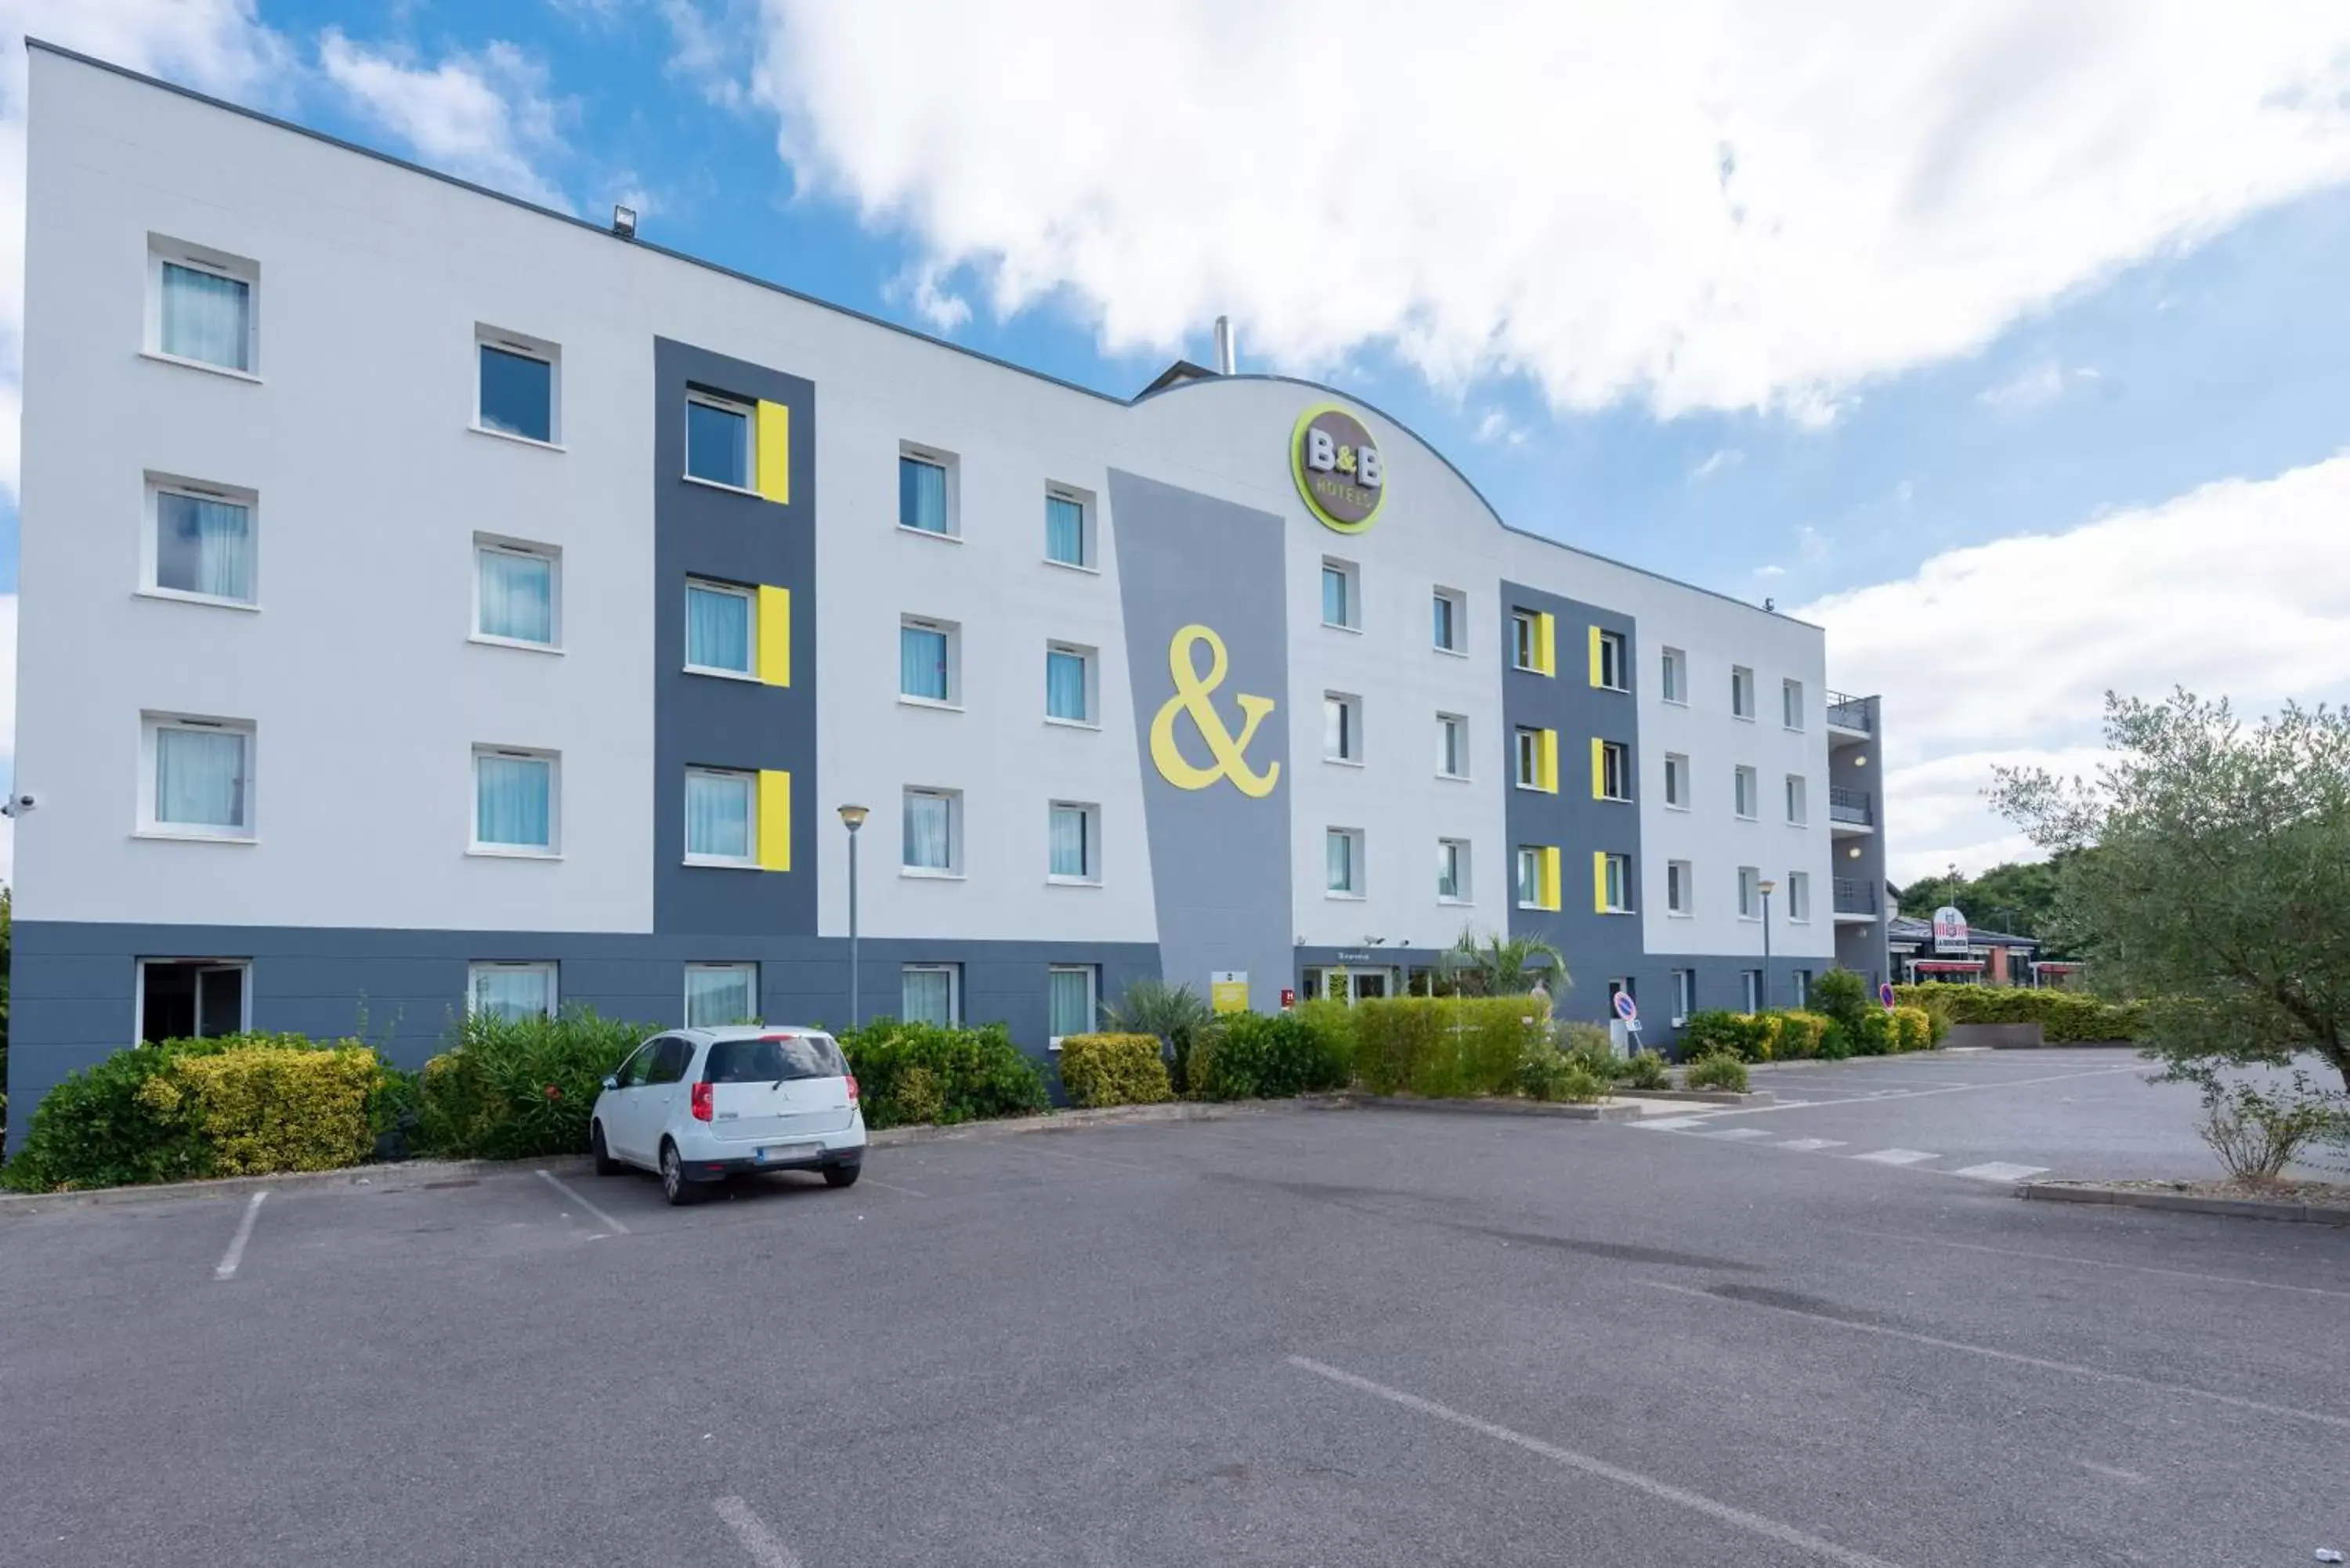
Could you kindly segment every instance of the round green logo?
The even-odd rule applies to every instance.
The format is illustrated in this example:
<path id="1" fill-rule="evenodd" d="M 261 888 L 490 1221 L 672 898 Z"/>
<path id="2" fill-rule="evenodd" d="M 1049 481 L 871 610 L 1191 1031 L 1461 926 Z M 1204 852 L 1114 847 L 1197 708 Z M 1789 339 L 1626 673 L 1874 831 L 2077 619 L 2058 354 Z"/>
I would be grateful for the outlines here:
<path id="1" fill-rule="evenodd" d="M 1366 425 L 1353 414 L 1332 403 L 1305 410 L 1297 421 L 1292 438 L 1292 468 L 1299 491 L 1309 510 L 1326 525 L 1341 533 L 1360 533 L 1368 527 L 1378 514 L 1385 498 L 1385 472 L 1381 452 Z"/>

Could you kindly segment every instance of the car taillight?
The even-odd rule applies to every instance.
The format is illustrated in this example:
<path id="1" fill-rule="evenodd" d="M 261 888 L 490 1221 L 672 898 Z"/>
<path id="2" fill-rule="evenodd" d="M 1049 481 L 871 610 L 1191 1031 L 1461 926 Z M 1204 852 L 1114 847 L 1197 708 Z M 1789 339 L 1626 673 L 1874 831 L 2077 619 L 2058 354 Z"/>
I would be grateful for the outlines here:
<path id="1" fill-rule="evenodd" d="M 857 1080 L 853 1074 L 847 1076 L 847 1087 L 848 1102 L 853 1106 L 859 1103 L 859 1087 Z"/>
<path id="2" fill-rule="evenodd" d="M 691 1114 L 694 1119 L 705 1122 L 712 1122 L 714 1115 L 714 1086 L 708 1083 L 698 1083 L 691 1086 Z"/>

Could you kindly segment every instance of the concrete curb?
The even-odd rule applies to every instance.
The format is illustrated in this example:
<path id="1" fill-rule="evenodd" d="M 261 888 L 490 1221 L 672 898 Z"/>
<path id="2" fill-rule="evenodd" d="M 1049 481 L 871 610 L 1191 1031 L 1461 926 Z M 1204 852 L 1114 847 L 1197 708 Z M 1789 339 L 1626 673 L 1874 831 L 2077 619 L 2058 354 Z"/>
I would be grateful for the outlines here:
<path id="1" fill-rule="evenodd" d="M 1626 1089 L 1621 1091 L 1625 1096 L 1631 1098 L 1747 1107 L 1771 1106 L 1776 1103 L 1775 1093 L 1767 1090 L 1744 1092 L 1677 1089 L 1670 1090 Z"/>
<path id="2" fill-rule="evenodd" d="M 2043 1182 L 2023 1182 L 2015 1187 L 2015 1196 L 2025 1199 L 2106 1205 L 2275 1221 L 2350 1226 L 2350 1209 L 2283 1200 L 2234 1199 L 2195 1197 L 2191 1195 L 2068 1185 Z"/>
<path id="3" fill-rule="evenodd" d="M 1426 1099 L 1418 1097 L 1356 1096 L 1344 1103 L 1360 1108 L 1462 1114 L 1533 1116 L 1581 1121 L 1639 1121 L 1642 1116 L 1638 1106 L 1614 1104 L 1575 1105 L 1492 1099 Z"/>
<path id="4" fill-rule="evenodd" d="M 2137 1042 L 2126 1039 L 2104 1040 L 2081 1040 L 2063 1042 L 2048 1042 L 2043 1039 L 2028 1044 L 1994 1044 L 1989 1048 L 1995 1050 L 2122 1049 L 2139 1049 Z"/>

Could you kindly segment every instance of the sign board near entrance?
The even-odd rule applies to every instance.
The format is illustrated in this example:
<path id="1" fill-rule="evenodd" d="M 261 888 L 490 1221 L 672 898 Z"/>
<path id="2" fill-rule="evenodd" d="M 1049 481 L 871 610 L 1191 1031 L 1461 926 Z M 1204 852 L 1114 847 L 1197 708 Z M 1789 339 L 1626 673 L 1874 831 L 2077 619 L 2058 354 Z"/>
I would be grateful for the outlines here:
<path id="1" fill-rule="evenodd" d="M 1247 971 L 1226 971 L 1211 972 L 1211 1000 L 1212 1011 L 1219 1013 L 1245 1012 L 1249 1010 L 1249 982 Z"/>
<path id="2" fill-rule="evenodd" d="M 1937 909 L 1932 919 L 1933 950 L 1938 956 L 1967 956 L 1970 945 L 1969 927 L 1964 915 L 1957 908 L 1947 905 Z"/>

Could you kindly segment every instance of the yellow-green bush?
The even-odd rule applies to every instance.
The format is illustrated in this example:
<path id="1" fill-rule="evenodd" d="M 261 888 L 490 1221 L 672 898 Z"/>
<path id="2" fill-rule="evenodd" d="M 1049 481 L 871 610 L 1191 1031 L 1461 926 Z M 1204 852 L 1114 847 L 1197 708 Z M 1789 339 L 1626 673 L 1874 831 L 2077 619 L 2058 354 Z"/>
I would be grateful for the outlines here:
<path id="1" fill-rule="evenodd" d="M 1897 1006 L 1892 1012 L 1895 1052 L 1906 1053 L 1929 1049 L 1933 1043 L 1933 1020 L 1926 1008 L 1916 1006 Z"/>
<path id="2" fill-rule="evenodd" d="M 1080 1107 L 1161 1103 L 1174 1097 L 1159 1038 L 1149 1033 L 1106 1033 L 1072 1034 L 1061 1040 L 1060 1076 L 1071 1105 Z"/>
<path id="3" fill-rule="evenodd" d="M 1762 1059 L 1781 1061 L 1808 1059 L 1817 1056 L 1824 1036 L 1832 1021 L 1825 1015 L 1799 1009 L 1761 1015 L 1768 1034 L 1768 1047 Z"/>
<path id="4" fill-rule="evenodd" d="M 211 1174 L 224 1177 L 335 1168 L 361 1162 L 375 1144 L 368 1106 L 382 1067 L 373 1050 L 357 1046 L 323 1050 L 258 1045 L 219 1054 L 173 1056 L 137 1091 L 141 1102 L 163 1118 L 186 1118 L 211 1150 Z"/>
<path id="5" fill-rule="evenodd" d="M 2141 1023 L 2141 1009 L 2136 1004 L 2109 1002 L 2085 993 L 2049 989 L 1930 982 L 1896 987 L 1897 1002 L 1933 1009 L 1955 1024 L 2039 1023 L 2047 1044 L 2136 1038 Z"/>
<path id="6" fill-rule="evenodd" d="M 1528 996 L 1403 998 L 1360 1002 L 1345 1010 L 1356 1079 L 1370 1093 L 1383 1095 L 1403 1092 L 1431 1098 L 1513 1095 L 1520 1090 L 1519 1067 L 1530 1048 L 1550 1045 L 1550 1021 L 1539 1002 Z"/>

